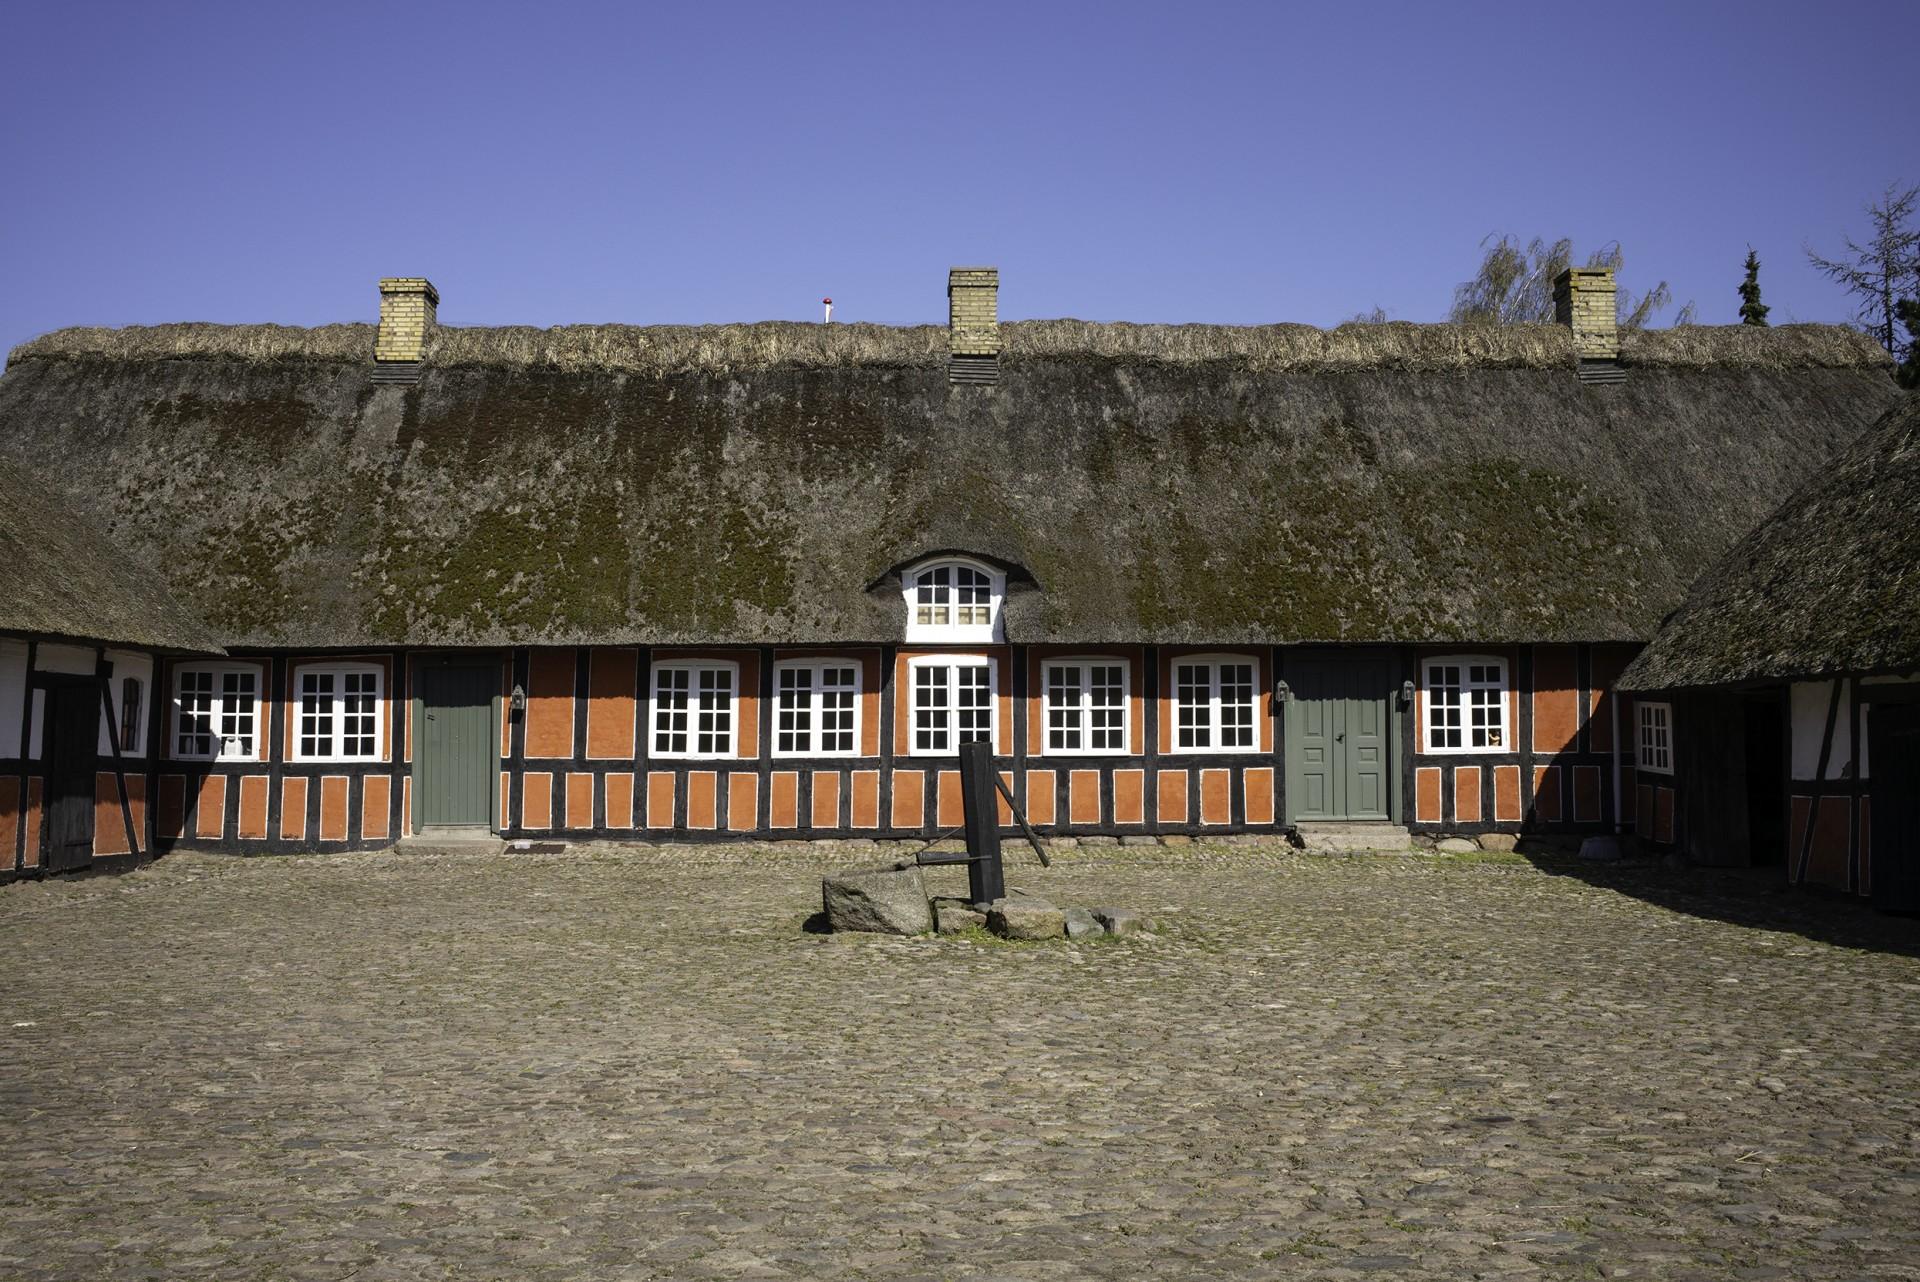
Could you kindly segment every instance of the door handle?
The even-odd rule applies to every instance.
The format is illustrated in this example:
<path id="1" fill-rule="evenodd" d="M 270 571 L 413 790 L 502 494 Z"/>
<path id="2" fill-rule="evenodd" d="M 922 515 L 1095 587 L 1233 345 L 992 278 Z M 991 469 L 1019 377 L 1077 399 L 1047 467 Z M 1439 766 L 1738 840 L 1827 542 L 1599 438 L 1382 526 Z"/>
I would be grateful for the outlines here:
<path id="1" fill-rule="evenodd" d="M 1336 742 L 1344 742 L 1344 732 L 1338 733 L 1335 735 Z"/>

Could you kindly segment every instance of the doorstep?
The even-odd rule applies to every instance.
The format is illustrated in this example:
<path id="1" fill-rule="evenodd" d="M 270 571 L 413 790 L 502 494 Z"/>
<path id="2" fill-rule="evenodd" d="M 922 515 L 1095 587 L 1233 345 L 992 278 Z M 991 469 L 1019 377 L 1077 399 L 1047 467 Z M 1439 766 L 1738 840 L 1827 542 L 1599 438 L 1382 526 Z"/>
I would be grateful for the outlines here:
<path id="1" fill-rule="evenodd" d="M 1413 849 L 1409 831 L 1405 826 L 1382 822 L 1360 821 L 1306 821 L 1295 824 L 1295 831 L 1308 851 L 1319 853 L 1362 853 L 1379 852 L 1404 853 Z"/>

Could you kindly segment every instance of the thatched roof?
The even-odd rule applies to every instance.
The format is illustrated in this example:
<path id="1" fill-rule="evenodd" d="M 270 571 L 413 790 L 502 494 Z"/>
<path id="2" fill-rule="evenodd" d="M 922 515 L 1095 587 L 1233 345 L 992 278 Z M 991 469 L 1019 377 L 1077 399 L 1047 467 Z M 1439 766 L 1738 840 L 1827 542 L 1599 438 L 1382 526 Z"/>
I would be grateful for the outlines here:
<path id="1" fill-rule="evenodd" d="M 1636 337 L 1624 386 L 1580 385 L 1567 332 L 1556 327 L 1346 326 L 1134 326 L 1058 321 L 1009 324 L 997 388 L 947 386 L 944 329 L 863 326 L 571 327 L 551 331 L 439 329 L 417 387 L 372 383 L 372 327 L 176 326 L 53 334 L 18 348 L 0 384 L 0 451 L 40 469 L 156 564 L 229 643 L 301 645 L 897 640 L 903 607 L 875 577 L 931 549 L 964 549 L 1025 568 L 1036 587 L 1016 586 L 1006 617 L 1014 641 L 1200 641 L 1640 639 L 1803 467 L 1870 423 L 1896 394 L 1877 347 L 1841 329 L 1683 330 Z"/>
<path id="2" fill-rule="evenodd" d="M 218 652 L 218 643 L 207 628 L 171 598 L 159 578 L 107 542 L 89 520 L 53 494 L 43 479 L 30 478 L 18 464 L 0 455 L 0 567 L 4 567 L 5 589 L 0 592 L 0 632 L 14 632 L 167 649 Z"/>
<path id="3" fill-rule="evenodd" d="M 1624 676 L 1627 688 L 1650 690 L 1849 673 L 1920 670 L 1920 394 L 1911 394 L 1822 468 L 1810 471 L 1811 479 L 1706 573 Z"/>

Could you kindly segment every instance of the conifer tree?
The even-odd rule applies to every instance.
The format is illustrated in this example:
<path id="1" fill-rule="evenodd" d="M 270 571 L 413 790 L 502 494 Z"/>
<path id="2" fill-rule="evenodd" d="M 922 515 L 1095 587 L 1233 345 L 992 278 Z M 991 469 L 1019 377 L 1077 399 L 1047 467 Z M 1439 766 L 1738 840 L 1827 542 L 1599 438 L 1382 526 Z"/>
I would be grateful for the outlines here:
<path id="1" fill-rule="evenodd" d="M 1742 300 L 1739 312 L 1742 325 L 1766 327 L 1768 323 L 1767 316 L 1770 309 L 1761 301 L 1761 288 L 1758 281 L 1759 261 L 1756 253 L 1750 245 L 1745 264 L 1745 277 L 1737 290 Z"/>

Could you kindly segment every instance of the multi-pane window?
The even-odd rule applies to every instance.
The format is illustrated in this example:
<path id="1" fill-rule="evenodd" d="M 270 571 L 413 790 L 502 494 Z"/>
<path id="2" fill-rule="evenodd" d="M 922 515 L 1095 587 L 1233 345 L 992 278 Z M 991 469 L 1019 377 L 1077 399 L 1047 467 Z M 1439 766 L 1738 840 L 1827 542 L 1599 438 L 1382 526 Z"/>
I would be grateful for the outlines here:
<path id="1" fill-rule="evenodd" d="M 962 744 L 993 739 L 993 666 L 985 658 L 942 658 L 914 660 L 911 667 L 912 721 L 911 751 L 913 755 L 951 755 Z"/>
<path id="2" fill-rule="evenodd" d="M 326 761 L 372 760 L 380 757 L 379 710 L 383 674 L 379 668 L 361 665 L 303 666 L 295 670 L 295 760 Z"/>
<path id="3" fill-rule="evenodd" d="M 1450 658 L 1428 661 L 1425 666 L 1426 720 L 1424 751 L 1430 753 L 1506 751 L 1511 746 L 1506 724 L 1507 692 L 1505 661 L 1489 658 Z"/>
<path id="4" fill-rule="evenodd" d="M 859 666 L 839 659 L 782 663 L 775 671 L 775 755 L 853 756 L 857 753 Z"/>
<path id="5" fill-rule="evenodd" d="M 1173 664 L 1174 726 L 1174 750 L 1182 752 L 1230 752 L 1255 750 L 1255 663 L 1248 658 L 1231 657 L 1215 659 L 1179 659 Z"/>
<path id="6" fill-rule="evenodd" d="M 1004 590 L 1002 576 L 984 566 L 957 561 L 937 563 L 906 573 L 905 588 L 908 610 L 907 640 L 958 640 L 983 641 L 996 640 L 996 614 Z"/>
<path id="7" fill-rule="evenodd" d="M 186 759 L 253 758 L 256 754 L 259 672 L 255 667 L 192 665 L 179 668 L 176 676 L 173 756 Z"/>
<path id="8" fill-rule="evenodd" d="M 1124 753 L 1127 749 L 1127 666 L 1119 660 L 1075 660 L 1047 662 L 1043 676 L 1046 728 L 1045 750 L 1049 754 L 1093 754 Z"/>
<path id="9" fill-rule="evenodd" d="M 1638 741 L 1637 764 L 1640 769 L 1665 774 L 1673 774 L 1671 708 L 1669 703 L 1637 702 Z"/>
<path id="10" fill-rule="evenodd" d="M 730 757 L 735 755 L 735 699 L 737 687 L 737 667 L 732 664 L 667 664 L 655 669 L 652 717 L 652 755 L 656 757 Z"/>

